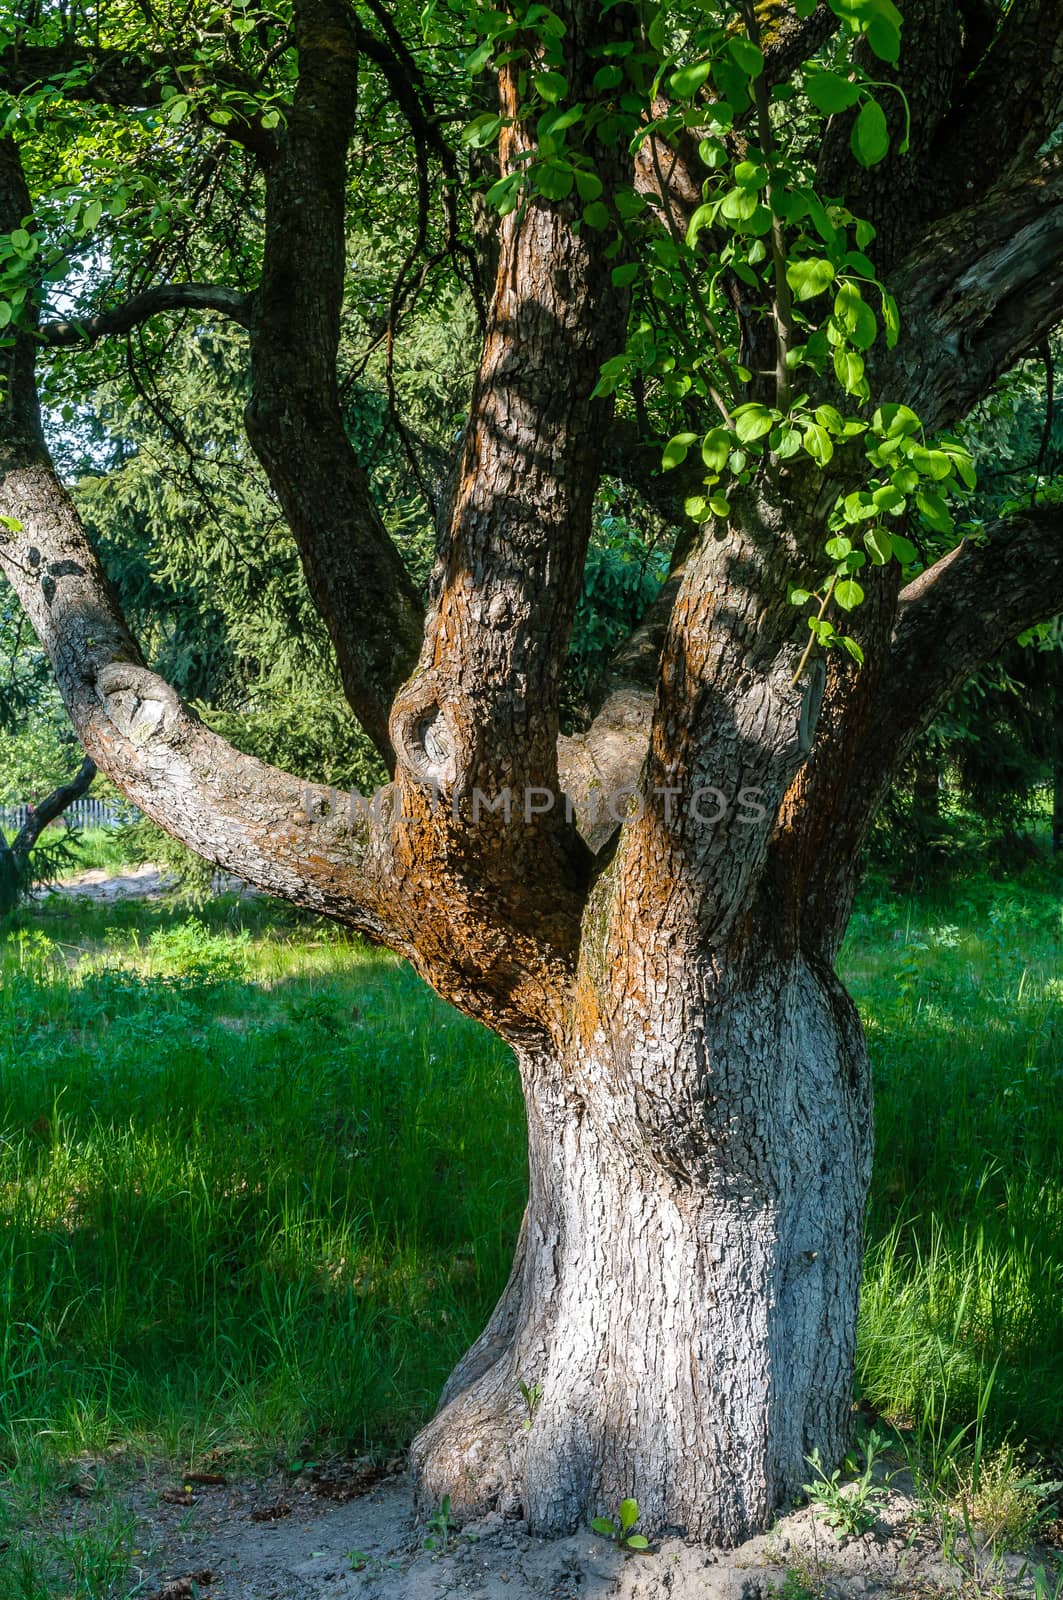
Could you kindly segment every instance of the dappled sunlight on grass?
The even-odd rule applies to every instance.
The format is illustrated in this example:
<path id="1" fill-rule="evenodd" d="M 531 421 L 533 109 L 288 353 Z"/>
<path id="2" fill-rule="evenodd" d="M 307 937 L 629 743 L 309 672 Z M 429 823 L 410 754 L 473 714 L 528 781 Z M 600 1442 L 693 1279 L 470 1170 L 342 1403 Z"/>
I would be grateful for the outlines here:
<path id="1" fill-rule="evenodd" d="M 1063 1051 L 1063 981 L 1060 894 L 1054 877 L 1042 872 L 1023 884 L 972 883 L 937 904 L 868 900 L 855 916 L 842 965 L 865 1017 L 875 1072 L 876 1148 L 860 1331 L 859 1376 L 864 1395 L 886 1415 L 920 1416 L 928 1402 L 962 1425 L 991 1381 L 985 1420 L 992 1435 L 1009 1434 L 1057 1457 L 1063 1453 Z"/>
<path id="2" fill-rule="evenodd" d="M 501 1044 L 442 1004 L 395 958 L 267 902 L 220 900 L 190 915 L 166 902 L 81 907 L 58 901 L 24 918 L 0 946 L 0 1398 L 0 1447 L 11 1460 L 46 1443 L 53 1456 L 123 1447 L 187 1456 L 209 1444 L 281 1452 L 315 1436 L 359 1450 L 401 1446 L 432 1407 L 449 1368 L 479 1330 L 507 1274 L 526 1188 L 523 1119 L 515 1071 Z M 878 1131 L 859 1351 L 860 1391 L 884 1415 L 903 1421 L 931 1412 L 966 1423 L 983 1400 L 989 1430 L 1058 1454 L 1063 1428 L 1063 1170 L 1063 982 L 1058 891 L 1048 878 L 1019 887 L 978 884 L 937 903 L 864 898 L 843 961 L 867 1024 L 875 1069 Z"/>
<path id="3" fill-rule="evenodd" d="M 0 1353 L 2 1425 L 10 1446 L 46 1421 L 56 1446 L 74 1451 L 147 1435 L 233 1437 L 264 1447 L 320 1431 L 364 1448 L 401 1442 L 432 1405 L 449 1367 L 479 1330 L 506 1271 L 523 1201 L 523 1119 L 507 1053 L 491 1037 L 444 1008 L 396 961 L 318 927 L 233 929 L 152 909 L 147 929 L 100 929 L 92 915 L 80 959 L 45 942 L 49 918 L 5 944 L 0 1022 L 0 1195 L 5 1216 L 0 1268 L 6 1342 Z"/>

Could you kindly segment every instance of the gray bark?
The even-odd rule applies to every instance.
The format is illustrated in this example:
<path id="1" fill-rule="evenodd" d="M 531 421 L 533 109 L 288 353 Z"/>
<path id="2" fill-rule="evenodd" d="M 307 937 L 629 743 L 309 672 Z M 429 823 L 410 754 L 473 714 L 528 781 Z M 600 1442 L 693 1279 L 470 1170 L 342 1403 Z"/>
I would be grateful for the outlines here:
<path id="1" fill-rule="evenodd" d="M 419 1492 L 427 1506 L 449 1493 L 458 1518 L 492 1505 L 525 1515 L 540 1533 L 561 1533 L 636 1497 L 644 1527 L 733 1544 L 750 1534 L 807 1481 L 812 1450 L 833 1461 L 847 1444 L 863 1210 L 870 1167 L 871 1113 L 867 1059 L 856 1014 L 835 979 L 796 959 L 740 981 L 694 967 L 675 972 L 652 1027 L 624 1039 L 595 1027 L 563 1059 L 526 1055 L 521 1063 L 529 1111 L 531 1189 L 520 1258 L 485 1344 L 457 1374 L 444 1407 L 413 1445 Z M 520 1384 L 542 1388 L 530 1419 Z"/>

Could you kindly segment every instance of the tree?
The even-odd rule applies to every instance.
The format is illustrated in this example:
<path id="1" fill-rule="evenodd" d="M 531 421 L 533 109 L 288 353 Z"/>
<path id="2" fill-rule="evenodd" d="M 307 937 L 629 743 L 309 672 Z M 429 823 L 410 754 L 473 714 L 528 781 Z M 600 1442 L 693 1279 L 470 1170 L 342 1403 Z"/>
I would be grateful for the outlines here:
<path id="1" fill-rule="evenodd" d="M 427 7 L 421 39 L 402 5 L 324 0 L 165 12 L 26 3 L 0 61 L 10 99 L 0 169 L 9 323 L 0 457 L 1 563 L 47 648 L 79 739 L 105 772 L 159 823 L 216 863 L 391 945 L 451 1001 L 513 1045 L 528 1102 L 530 1200 L 508 1288 L 412 1450 L 421 1493 L 464 1514 L 519 1505 L 537 1531 L 560 1531 L 634 1493 L 646 1525 L 732 1542 L 763 1523 L 807 1475 L 806 1454 L 836 1460 L 846 1439 L 871 1117 L 868 1060 L 857 1015 L 833 968 L 854 892 L 856 855 L 893 772 L 949 694 L 1019 631 L 1063 609 L 1061 510 L 1038 502 L 954 546 L 947 498 L 971 484 L 967 452 L 945 432 L 1063 316 L 1063 160 L 1048 147 L 1063 112 L 1063 16 L 1052 0 L 911 0 L 903 24 L 890 0 L 753 5 Z M 291 529 L 351 705 L 391 773 L 375 806 L 356 805 L 233 750 L 145 662 L 47 452 L 34 380 L 37 353 L 53 404 L 63 355 L 189 309 L 246 328 L 252 369 L 247 434 Z M 372 231 L 372 211 L 410 245 L 378 310 L 383 347 L 393 346 L 416 285 L 446 271 L 484 315 L 483 346 L 453 467 L 423 487 L 438 509 L 439 547 L 427 609 L 378 513 L 343 418 L 339 361 L 351 238 Z M 660 596 L 617 654 L 591 727 L 559 739 L 558 690 L 603 461 L 618 437 L 641 447 L 658 432 L 691 518 Z M 395 140 L 414 154 L 408 182 L 381 165 Z M 529 1429 L 522 1387 L 541 1395 Z"/>

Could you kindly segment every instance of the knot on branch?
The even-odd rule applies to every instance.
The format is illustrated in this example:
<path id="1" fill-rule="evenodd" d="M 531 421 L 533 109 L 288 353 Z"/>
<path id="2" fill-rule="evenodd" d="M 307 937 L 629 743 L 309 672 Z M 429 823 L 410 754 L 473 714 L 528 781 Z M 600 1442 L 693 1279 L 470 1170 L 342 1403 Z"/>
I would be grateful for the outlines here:
<path id="1" fill-rule="evenodd" d="M 390 725 L 391 737 L 399 764 L 405 767 L 416 781 L 430 784 L 444 792 L 452 790 L 456 776 L 457 731 L 452 710 L 442 703 L 433 674 L 423 674 L 401 691 L 392 710 Z"/>
<path id="2" fill-rule="evenodd" d="M 174 690 L 156 675 L 145 668 L 132 663 L 118 662 L 105 667 L 96 675 L 96 687 L 108 717 L 118 730 L 135 744 L 143 745 L 153 741 L 172 742 L 182 723 L 182 707 Z"/>

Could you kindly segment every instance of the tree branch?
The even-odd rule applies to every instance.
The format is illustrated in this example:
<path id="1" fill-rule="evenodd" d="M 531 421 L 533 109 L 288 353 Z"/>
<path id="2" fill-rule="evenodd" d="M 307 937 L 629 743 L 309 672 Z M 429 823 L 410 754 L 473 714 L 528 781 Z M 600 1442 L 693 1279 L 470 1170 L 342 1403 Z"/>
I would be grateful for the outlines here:
<path id="1" fill-rule="evenodd" d="M 250 302 L 248 296 L 226 286 L 193 282 L 157 285 L 132 297 L 120 305 L 84 318 L 63 319 L 41 324 L 36 332 L 39 342 L 50 347 L 71 346 L 95 342 L 98 338 L 125 333 L 161 312 L 177 309 L 206 310 L 217 312 L 246 327 L 250 327 Z"/>
<path id="2" fill-rule="evenodd" d="M 1063 504 L 1031 507 L 993 524 L 980 542 L 965 541 L 905 588 L 898 598 L 893 629 L 886 650 L 870 651 L 860 672 L 835 659 L 829 666 L 827 691 L 811 755 L 793 782 L 782 807 L 765 878 L 762 913 L 779 943 L 798 944 L 827 961 L 834 959 L 848 919 L 856 876 L 852 868 L 894 775 L 917 740 L 952 694 L 1020 632 L 1063 611 Z M 887 625 L 893 606 L 890 591 L 883 591 L 880 615 Z"/>
<path id="3" fill-rule="evenodd" d="M 75 777 L 67 783 L 56 788 L 28 814 L 25 821 L 9 847 L 16 860 L 23 860 L 29 855 L 41 832 L 87 792 L 97 773 L 96 763 L 86 755 Z"/>
<path id="4" fill-rule="evenodd" d="M 900 306 L 903 333 L 896 349 L 876 356 L 871 385 L 883 399 L 902 398 L 917 411 L 928 434 L 957 421 L 991 388 L 994 382 L 1063 318 L 1063 152 L 1055 152 L 987 193 L 981 200 L 937 224 L 887 281 Z"/>
<path id="5" fill-rule="evenodd" d="M 69 38 L 59 45 L 37 46 L 23 44 L 0 52 L 0 89 L 16 97 L 50 82 L 57 86 L 64 100 L 134 108 L 154 107 L 163 104 L 162 88 L 167 84 L 187 90 L 169 57 L 158 55 L 134 55 L 120 49 L 98 49 Z M 259 116 L 230 107 L 230 119 L 222 126 L 211 124 L 212 131 L 246 148 L 266 164 L 273 159 L 277 148 L 277 134 L 263 126 Z M 225 63 L 218 62 L 217 82 L 245 93 L 253 104 L 259 89 L 252 79 L 225 69 Z"/>
<path id="6" fill-rule="evenodd" d="M 294 14 L 300 73 L 278 157 L 266 171 L 266 229 L 261 282 L 250 303 L 252 398 L 245 415 L 248 436 L 280 502 L 299 549 L 310 592 L 332 638 L 348 702 L 390 767 L 394 762 L 387 723 L 393 695 L 415 665 L 422 635 L 422 602 L 373 502 L 368 481 L 344 428 L 336 368 L 346 267 L 346 155 L 354 124 L 358 41 L 344 0 L 299 0 Z"/>
<path id="7" fill-rule="evenodd" d="M 35 339 L 30 331 L 18 331 L 0 347 L 0 536 L 0 563 L 47 652 L 76 734 L 87 753 L 148 816 L 217 865 L 304 906 L 343 918 L 375 938 L 387 937 L 386 890 L 368 864 L 373 855 L 373 832 L 365 816 L 332 815 L 330 793 L 241 754 L 208 729 L 183 705 L 171 687 L 147 668 L 68 494 L 54 472 L 44 440 L 34 377 Z M 0 138 L 0 230 L 30 213 L 17 145 Z"/>
<path id="8" fill-rule="evenodd" d="M 1043 503 L 1014 513 L 992 524 L 978 542 L 966 540 L 907 586 L 900 595 L 892 654 L 894 677 L 893 697 L 895 716 L 917 718 L 919 727 L 930 721 L 942 703 L 979 668 L 1024 630 L 1063 612 L 1063 503 Z"/>
<path id="9" fill-rule="evenodd" d="M 993 183 L 1031 161 L 1063 120 L 1063 7 L 1055 0 L 1013 0 L 988 51 L 955 99 L 954 106 L 940 128 L 932 153 L 937 214 L 980 196 Z"/>

